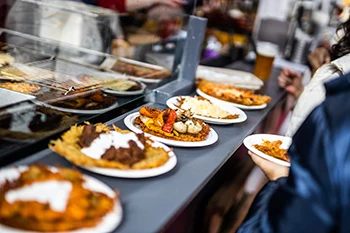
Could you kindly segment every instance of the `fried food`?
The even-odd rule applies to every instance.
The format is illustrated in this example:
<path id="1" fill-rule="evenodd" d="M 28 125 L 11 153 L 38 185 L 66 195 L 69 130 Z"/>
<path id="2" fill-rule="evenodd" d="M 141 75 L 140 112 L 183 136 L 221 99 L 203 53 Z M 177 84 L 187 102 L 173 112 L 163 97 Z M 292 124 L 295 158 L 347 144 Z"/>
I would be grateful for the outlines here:
<path id="1" fill-rule="evenodd" d="M 139 111 L 140 115 L 135 119 L 134 124 L 139 127 L 140 127 L 143 132 L 151 134 L 156 136 L 173 140 L 192 142 L 199 141 L 204 141 L 207 137 L 210 131 L 210 127 L 202 121 L 197 119 L 192 118 L 192 114 L 189 110 L 184 111 L 180 110 L 175 111 L 168 108 L 164 110 L 160 110 L 155 108 L 147 107 L 143 106 Z"/>
<path id="2" fill-rule="evenodd" d="M 167 152 L 162 148 L 153 147 L 152 142 L 149 138 L 145 138 L 143 134 L 135 134 L 127 130 L 122 130 L 117 127 L 110 128 L 106 125 L 100 123 L 95 125 L 91 125 L 87 123 L 88 125 L 72 126 L 70 130 L 64 133 L 61 138 L 50 142 L 49 148 L 67 159 L 76 165 L 80 165 L 97 167 L 123 169 L 144 169 L 153 168 L 161 166 L 167 162 L 169 158 L 168 152 Z M 140 140 L 126 140 L 125 137 L 136 137 Z M 121 143 L 123 136 L 125 141 L 125 145 L 121 146 L 121 144 L 117 146 L 115 144 Z M 98 154 L 95 150 L 100 150 L 99 145 L 105 149 Z M 107 141 L 109 141 L 111 145 L 105 146 L 107 145 Z"/>
<path id="3" fill-rule="evenodd" d="M 115 80 L 108 84 L 105 84 L 104 87 L 112 90 L 119 91 L 135 91 L 140 90 L 142 89 L 142 85 L 139 83 L 133 80 L 129 80 L 119 79 L 120 80 Z"/>
<path id="4" fill-rule="evenodd" d="M 140 112 L 141 115 L 151 118 L 156 118 L 162 111 L 158 109 L 146 106 L 142 106 L 144 107 L 141 107 Z"/>
<path id="5" fill-rule="evenodd" d="M 170 72 L 164 69 L 156 69 L 145 66 L 118 60 L 114 65 L 113 64 L 112 70 L 125 74 L 136 77 L 140 77 L 148 79 L 163 79 L 169 76 Z"/>
<path id="6" fill-rule="evenodd" d="M 271 99 L 269 96 L 263 95 L 254 94 L 253 92 L 237 88 L 234 87 L 229 85 L 219 84 L 201 79 L 198 83 L 197 85 L 200 90 L 205 93 L 218 99 L 238 104 L 249 106 L 263 105 L 271 101 Z"/>
<path id="7" fill-rule="evenodd" d="M 14 91 L 26 94 L 31 94 L 36 92 L 40 90 L 41 89 L 39 85 L 26 83 L 24 82 L 3 82 L 5 83 L 0 83 L 0 88 L 3 88 Z"/>
<path id="8" fill-rule="evenodd" d="M 239 116 L 239 114 L 230 114 L 229 112 L 225 111 L 219 107 L 208 100 L 202 97 L 197 96 L 195 97 L 181 97 L 177 98 L 177 100 L 179 104 L 175 106 L 183 110 L 188 110 L 192 111 L 197 115 L 213 118 L 218 119 L 237 119 Z"/>
<path id="9" fill-rule="evenodd" d="M 259 145 L 260 144 L 255 144 L 254 147 L 258 150 L 266 154 L 276 158 L 279 159 L 289 162 L 290 162 L 290 159 L 288 155 L 287 154 L 287 149 L 283 149 L 279 147 L 282 145 L 282 141 L 281 140 L 273 141 L 263 140 L 263 143 Z"/>
<path id="10" fill-rule="evenodd" d="M 45 166 L 32 165 L 20 174 L 19 178 L 13 181 L 6 181 L 0 188 L 0 223 L 9 226 L 16 228 L 33 231 L 49 232 L 54 231 L 66 231 L 84 228 L 93 227 L 100 223 L 104 216 L 113 210 L 116 197 L 112 198 L 103 193 L 90 190 L 84 186 L 85 179 L 79 171 L 66 168 L 52 169 Z M 46 200 L 44 197 L 48 198 L 52 197 L 52 193 L 56 194 L 59 192 L 65 196 L 55 196 L 51 199 Z M 53 187 L 57 187 L 53 190 L 48 188 Z M 37 187 L 41 187 L 40 192 Z M 21 193 L 26 195 L 21 197 Z M 46 192 L 41 191 L 46 189 Z M 49 193 L 49 195 L 42 193 Z"/>
<path id="11" fill-rule="evenodd" d="M 58 107 L 71 109 L 82 110 L 98 110 L 110 107 L 111 106 L 117 102 L 117 98 L 111 95 L 107 94 L 100 90 L 99 90 L 86 94 L 68 97 L 61 100 L 51 102 L 52 105 Z"/>

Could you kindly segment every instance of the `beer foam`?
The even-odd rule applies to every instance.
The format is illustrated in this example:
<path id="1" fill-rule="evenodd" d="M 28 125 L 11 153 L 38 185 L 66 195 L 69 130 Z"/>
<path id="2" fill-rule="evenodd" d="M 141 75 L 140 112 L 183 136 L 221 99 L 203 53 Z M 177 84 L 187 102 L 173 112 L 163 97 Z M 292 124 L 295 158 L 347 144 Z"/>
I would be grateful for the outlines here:
<path id="1" fill-rule="evenodd" d="M 257 52 L 261 55 L 269 57 L 275 57 L 277 55 L 278 51 L 278 46 L 275 44 L 267 42 L 258 42 L 257 45 Z"/>

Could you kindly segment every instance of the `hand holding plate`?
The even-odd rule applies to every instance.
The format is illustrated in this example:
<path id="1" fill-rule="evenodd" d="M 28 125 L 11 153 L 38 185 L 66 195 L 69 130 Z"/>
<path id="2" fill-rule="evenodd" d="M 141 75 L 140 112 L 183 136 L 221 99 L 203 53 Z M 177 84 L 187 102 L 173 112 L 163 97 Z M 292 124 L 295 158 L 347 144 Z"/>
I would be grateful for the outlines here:
<path id="1" fill-rule="evenodd" d="M 277 178 L 285 177 L 289 175 L 289 167 L 283 166 L 269 161 L 261 157 L 250 151 L 248 151 L 248 153 L 251 157 L 254 162 L 264 173 L 269 180 L 273 181 L 279 179 Z"/>

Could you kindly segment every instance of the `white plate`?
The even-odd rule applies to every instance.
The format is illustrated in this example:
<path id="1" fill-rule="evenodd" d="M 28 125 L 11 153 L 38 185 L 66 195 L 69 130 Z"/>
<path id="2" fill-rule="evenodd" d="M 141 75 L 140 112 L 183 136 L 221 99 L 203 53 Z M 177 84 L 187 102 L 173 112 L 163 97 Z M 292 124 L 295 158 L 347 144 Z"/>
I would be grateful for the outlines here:
<path id="1" fill-rule="evenodd" d="M 245 113 L 241 110 L 240 109 L 233 106 L 229 108 L 224 108 L 216 103 L 217 106 L 233 115 L 235 114 L 239 114 L 239 117 L 235 119 L 221 119 L 208 117 L 194 114 L 194 117 L 202 120 L 208 123 L 222 125 L 237 123 L 240 123 L 246 121 L 247 117 Z M 189 96 L 178 96 L 168 99 L 166 103 L 169 108 L 173 109 L 177 109 L 179 108 L 174 105 L 179 105 L 179 102 L 176 100 L 181 97 L 184 98 L 191 97 Z"/>
<path id="2" fill-rule="evenodd" d="M 264 85 L 263 81 L 251 73 L 242 71 L 223 68 L 210 67 L 204 66 L 198 66 L 196 73 L 196 78 L 203 78 L 206 80 L 215 82 L 219 83 L 228 84 L 236 87 L 253 90 L 258 90 Z"/>
<path id="3" fill-rule="evenodd" d="M 203 92 L 199 89 L 197 87 L 196 91 L 199 95 L 209 100 L 214 103 L 220 104 L 224 109 L 228 108 L 232 106 L 237 107 L 241 109 L 250 110 L 257 110 L 266 108 L 267 104 L 250 106 L 239 104 L 234 103 L 222 100 L 219 99 L 209 95 Z"/>
<path id="4" fill-rule="evenodd" d="M 94 114 L 99 114 L 115 109 L 119 104 L 117 101 L 113 104 L 110 106 L 106 108 L 95 110 L 91 110 L 73 109 L 60 107 L 54 106 L 50 104 L 41 101 L 35 100 L 30 100 L 34 103 L 40 106 L 48 107 L 49 108 L 64 112 L 80 114 L 84 114 L 88 115 L 91 114 L 96 115 Z"/>
<path id="5" fill-rule="evenodd" d="M 144 134 L 155 140 L 171 146 L 184 147 L 202 147 L 207 146 L 213 144 L 218 140 L 218 136 L 216 132 L 211 128 L 206 140 L 202 141 L 192 142 L 179 141 L 175 140 L 167 139 L 156 136 L 146 133 Z M 140 129 L 134 125 L 134 121 L 140 114 L 137 112 L 129 115 L 125 118 L 124 119 L 124 124 L 132 131 L 136 133 L 145 133 Z"/>
<path id="6" fill-rule="evenodd" d="M 101 232 L 105 233 L 114 231 L 121 222 L 123 213 L 121 204 L 118 198 L 114 205 L 114 209 L 104 217 L 103 217 L 101 222 L 96 226 L 92 228 L 84 228 L 76 230 L 71 231 L 67 231 L 64 233 L 90 233 Z M 104 193 L 108 195 L 109 197 L 114 198 L 116 194 L 111 188 L 102 182 L 95 178 L 85 175 L 84 174 L 85 181 L 84 186 L 91 190 Z M 25 166 L 16 167 L 6 168 L 0 170 L 0 183 L 2 183 L 6 180 L 14 180 L 18 178 L 21 171 L 24 171 L 28 168 Z M 0 233 L 34 233 L 34 231 L 28 231 L 10 227 L 0 224 Z M 51 190 L 46 190 L 49 192 Z"/>
<path id="7" fill-rule="evenodd" d="M 169 156 L 169 160 L 166 163 L 159 167 L 155 168 L 148 169 L 134 170 L 125 170 L 109 168 L 92 167 L 84 166 L 80 166 L 83 168 L 92 172 L 108 176 L 126 178 L 144 178 L 157 176 L 165 173 L 171 170 L 176 166 L 177 162 L 177 158 L 173 151 L 170 148 L 163 144 L 158 142 L 154 142 L 152 145 L 155 147 L 158 147 L 162 148 L 167 151 Z"/>
<path id="8" fill-rule="evenodd" d="M 281 140 L 282 142 L 281 148 L 286 149 L 288 149 L 292 142 L 292 138 L 278 135 L 266 134 L 255 134 L 249 136 L 245 138 L 243 142 L 246 148 L 261 157 L 272 162 L 283 166 L 290 167 L 290 162 L 284 161 L 273 157 L 262 152 L 258 150 L 253 146 L 256 144 L 262 144 L 262 139 L 272 141 Z"/>
<path id="9" fill-rule="evenodd" d="M 119 91 L 107 88 L 103 88 L 103 90 L 105 93 L 121 96 L 125 96 L 140 95 L 144 93 L 146 86 L 144 83 L 140 82 L 141 86 L 141 89 L 140 90 L 130 91 Z"/>

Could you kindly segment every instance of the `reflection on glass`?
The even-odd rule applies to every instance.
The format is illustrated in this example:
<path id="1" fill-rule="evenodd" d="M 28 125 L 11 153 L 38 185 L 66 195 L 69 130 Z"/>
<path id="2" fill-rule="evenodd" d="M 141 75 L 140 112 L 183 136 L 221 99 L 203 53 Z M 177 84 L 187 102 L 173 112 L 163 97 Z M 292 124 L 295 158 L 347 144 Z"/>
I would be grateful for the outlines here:
<path id="1" fill-rule="evenodd" d="M 139 102 L 154 89 L 176 78 L 176 73 L 182 52 L 182 44 L 186 37 L 185 23 L 187 19 L 179 1 L 155 1 L 151 7 L 148 0 L 136 1 L 126 0 L 124 8 L 118 9 L 104 1 L 95 0 L 73 1 L 45 0 L 16 0 L 0 6 L 1 11 L 0 46 L 0 91 L 15 95 L 11 100 L 2 99 L 0 107 L 0 153 L 14 146 L 7 141 L 33 142 L 69 128 L 73 124 L 109 115 L 109 120 L 130 109 L 122 108 L 127 104 Z M 143 11 L 135 11 L 142 7 Z"/>

